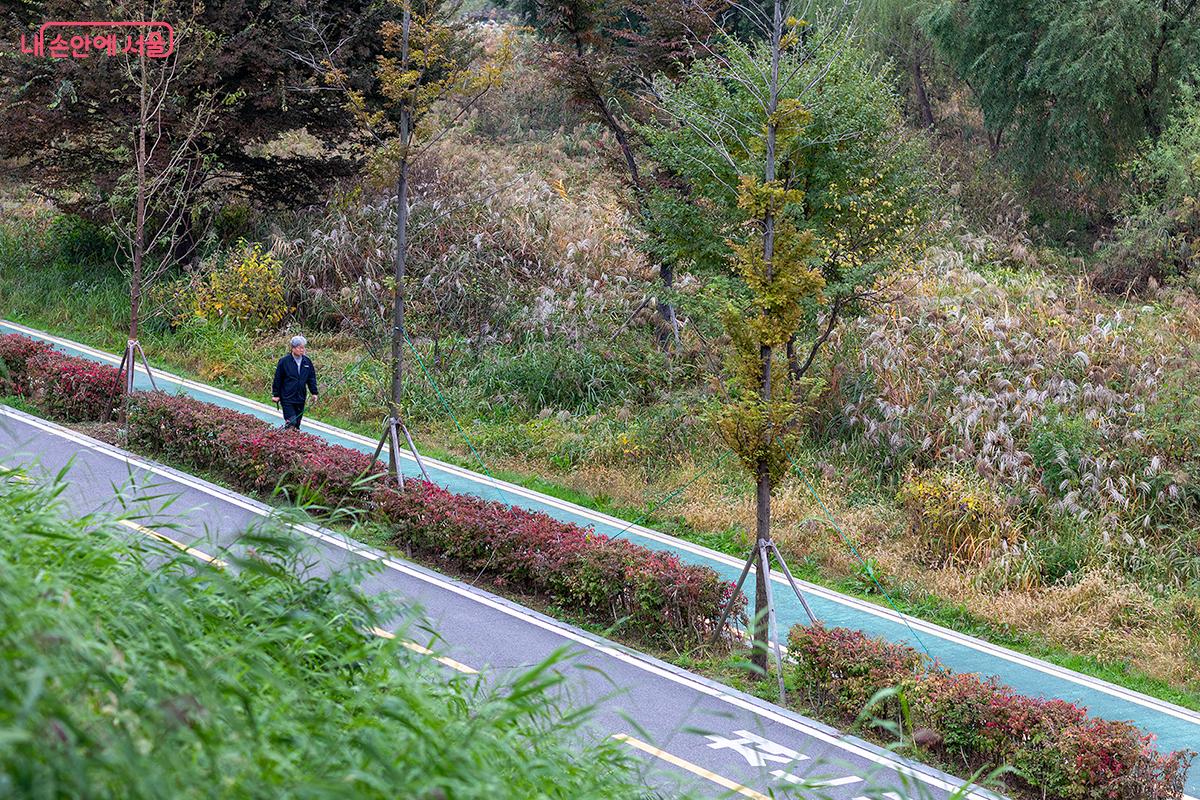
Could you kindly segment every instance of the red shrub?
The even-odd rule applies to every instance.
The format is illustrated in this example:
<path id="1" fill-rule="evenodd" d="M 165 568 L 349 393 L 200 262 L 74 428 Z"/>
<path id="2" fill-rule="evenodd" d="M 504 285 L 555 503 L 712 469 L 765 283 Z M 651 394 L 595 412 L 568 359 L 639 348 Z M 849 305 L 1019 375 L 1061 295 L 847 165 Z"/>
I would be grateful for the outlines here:
<path id="1" fill-rule="evenodd" d="M 616 540 L 545 515 L 470 496 L 456 495 L 430 483 L 409 480 L 403 491 L 383 486 L 374 495 L 375 514 L 396 528 L 396 542 L 444 561 L 457 571 L 488 576 L 496 585 L 507 585 L 524 592 L 548 597 L 564 607 L 612 622 L 625 617 L 627 627 L 645 639 L 672 644 L 709 635 L 723 604 L 734 587 L 708 568 L 686 565 L 674 555 L 651 550 L 621 539 Z M 742 596 L 734 611 L 741 615 L 745 600 Z"/>
<path id="2" fill-rule="evenodd" d="M 106 405 L 113 401 L 110 411 L 123 401 L 123 387 L 117 386 L 113 395 L 117 374 L 117 368 L 60 353 L 46 344 L 16 334 L 0 336 L 0 394 L 13 394 L 21 396 L 52 418 L 69 422 L 97 421 L 105 417 Z"/>
<path id="3" fill-rule="evenodd" d="M 356 488 L 356 479 L 365 472 L 380 473 L 384 469 L 377 461 L 373 467 L 370 456 L 359 451 L 328 443 L 314 435 L 274 426 L 256 417 L 188 397 L 151 392 L 136 394 L 130 411 L 129 444 L 161 454 L 190 466 L 224 474 L 239 485 L 257 491 L 271 491 L 279 484 L 294 495 L 302 488 L 311 492 L 319 504 L 339 505 L 356 497 L 365 497 L 368 488 Z"/>
<path id="4" fill-rule="evenodd" d="M 45 351 L 32 356 L 26 366 L 29 385 L 29 400 L 52 418 L 69 422 L 89 422 L 103 419 L 122 402 L 124 397 L 123 387 L 117 383 L 117 368 L 84 359 L 64 355 L 54 351 Z"/>
<path id="5" fill-rule="evenodd" d="M 925 659 L 913 649 L 868 637 L 861 632 L 843 628 L 826 628 L 820 625 L 809 627 L 798 625 L 791 629 L 788 641 L 789 652 L 798 662 L 800 684 L 818 704 L 832 707 L 841 717 L 849 721 L 854 720 L 878 690 L 909 685 L 925 669 Z M 872 712 L 880 717 L 891 717 L 895 704 L 887 703 Z"/>
<path id="6" fill-rule="evenodd" d="M 20 335 L 0 335 L 0 395 L 7 395 L 27 397 L 29 393 L 27 362 L 31 357 L 52 350 L 51 345 Z"/>
<path id="7" fill-rule="evenodd" d="M 158 393 L 136 394 L 130 416 L 130 444 L 197 468 L 220 472 L 238 485 L 253 490 L 269 490 L 280 484 L 294 493 L 305 486 L 329 504 L 358 503 L 372 507 L 376 516 L 396 528 L 396 540 L 463 573 L 487 575 L 495 584 L 546 597 L 564 607 L 607 622 L 626 618 L 628 627 L 642 637 L 666 643 L 679 643 L 681 635 L 692 641 L 708 633 L 733 587 L 710 569 L 683 564 L 676 556 L 605 537 L 545 515 L 453 493 L 422 481 L 409 481 L 402 493 L 389 481 L 374 481 L 367 488 L 355 482 L 370 467 L 375 476 L 383 472 L 383 465 L 361 452 L 330 444 L 316 436 L 270 425 L 254 417 L 189 398 Z M 735 610 L 740 615 L 745 598 Z"/>
<path id="8" fill-rule="evenodd" d="M 1181 796 L 1189 763 L 1195 754 L 1187 750 L 1163 755 L 1153 747 L 1153 737 L 1142 733 L 1130 723 L 1088 718 L 1086 710 L 1064 701 L 1025 697 L 992 678 L 985 680 L 974 674 L 955 674 L 936 662 L 930 663 L 912 648 L 867 637 L 856 630 L 793 627 L 789 637 L 789 650 L 798 663 L 800 682 L 809 686 L 810 696 L 833 710 L 844 722 L 852 722 L 872 695 L 882 688 L 899 687 L 908 700 L 911 728 L 937 731 L 945 757 L 974 769 L 1004 764 L 1013 768 L 1018 781 L 1037 795 L 1058 800 L 1164 800 Z"/>

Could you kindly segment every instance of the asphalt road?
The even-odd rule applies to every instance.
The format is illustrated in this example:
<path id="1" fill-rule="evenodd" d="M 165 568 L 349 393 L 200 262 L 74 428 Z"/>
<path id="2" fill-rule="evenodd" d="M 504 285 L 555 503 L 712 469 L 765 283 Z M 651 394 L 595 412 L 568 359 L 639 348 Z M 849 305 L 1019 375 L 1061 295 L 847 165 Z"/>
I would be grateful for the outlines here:
<path id="1" fill-rule="evenodd" d="M 562 668 L 568 697 L 576 704 L 600 702 L 590 728 L 595 735 L 616 737 L 643 760 L 645 782 L 666 798 L 686 791 L 709 797 L 827 797 L 831 799 L 949 797 L 961 782 L 943 773 L 905 759 L 819 723 L 560 622 L 489 593 L 350 540 L 342 534 L 316 526 L 296 525 L 295 529 L 312 540 L 320 569 L 337 570 L 359 560 L 373 561 L 378 568 L 362 582 L 366 592 L 394 592 L 423 609 L 421 626 L 407 626 L 405 635 L 432 649 L 447 668 L 502 679 L 506 672 L 535 664 L 566 644 L 574 655 Z M 26 467 L 32 477 L 53 473 L 70 463 L 65 501 L 75 514 L 136 508 L 142 516 L 124 527 L 143 535 L 168 537 L 200 558 L 219 558 L 223 549 L 236 548 L 237 535 L 273 514 L 269 506 L 11 408 L 0 406 L 0 464 Z"/>

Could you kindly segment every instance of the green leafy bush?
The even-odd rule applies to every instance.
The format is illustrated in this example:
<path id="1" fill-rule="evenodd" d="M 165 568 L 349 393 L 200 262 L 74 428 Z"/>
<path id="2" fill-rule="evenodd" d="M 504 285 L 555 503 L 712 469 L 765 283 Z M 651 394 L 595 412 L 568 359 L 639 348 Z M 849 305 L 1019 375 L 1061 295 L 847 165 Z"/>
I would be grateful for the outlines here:
<path id="1" fill-rule="evenodd" d="M 1120 222 L 1101 251 L 1098 267 L 1091 274 L 1092 283 L 1101 290 L 1120 293 L 1141 291 L 1195 271 L 1200 264 L 1200 89 L 1185 81 L 1180 85 L 1181 97 L 1177 109 L 1160 138 L 1152 144 L 1147 143 L 1145 151 L 1126 168 L 1131 188 L 1125 199 Z"/>
<path id="2" fill-rule="evenodd" d="M 236 249 L 218 256 L 208 262 L 198 274 L 163 286 L 154 296 L 155 302 L 161 303 L 176 326 L 192 320 L 263 330 L 274 330 L 292 309 L 285 301 L 282 273 L 283 263 L 270 251 L 264 251 L 261 244 L 239 240 Z"/>
<path id="3" fill-rule="evenodd" d="M 486 360 L 475 373 L 477 384 L 485 394 L 515 394 L 526 409 L 535 413 L 547 408 L 575 413 L 589 413 L 603 407 L 645 400 L 647 388 L 654 384 L 654 376 L 666 369 L 661 352 L 630 352 L 625 349 L 603 349 L 587 346 L 579 348 L 532 343 L 518 351 L 504 352 Z"/>
<path id="4" fill-rule="evenodd" d="M 1081 458 L 1096 452 L 1101 444 L 1095 427 L 1083 418 L 1051 412 L 1045 421 L 1035 425 L 1030 436 L 1029 449 L 1035 466 L 1041 470 L 1041 483 L 1048 492 L 1059 497 L 1066 495 L 1072 488 L 1077 488 L 1082 474 Z"/>
<path id="5" fill-rule="evenodd" d="M 994 488 L 978 476 L 962 471 L 931 470 L 908 478 L 896 496 L 908 513 L 911 530 L 920 542 L 930 565 L 942 565 L 952 563 L 982 563 L 988 561 L 1005 543 L 1012 544 L 1017 540 L 1018 531 Z"/>

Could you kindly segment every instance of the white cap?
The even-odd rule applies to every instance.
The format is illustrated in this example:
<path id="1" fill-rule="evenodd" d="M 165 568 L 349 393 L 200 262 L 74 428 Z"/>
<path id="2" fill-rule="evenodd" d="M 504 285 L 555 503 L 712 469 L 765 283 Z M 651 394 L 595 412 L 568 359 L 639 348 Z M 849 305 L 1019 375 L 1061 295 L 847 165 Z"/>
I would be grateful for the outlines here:
<path id="1" fill-rule="evenodd" d="M 291 338 L 290 343 L 291 347 L 306 346 L 306 341 L 305 337 L 298 335 Z"/>

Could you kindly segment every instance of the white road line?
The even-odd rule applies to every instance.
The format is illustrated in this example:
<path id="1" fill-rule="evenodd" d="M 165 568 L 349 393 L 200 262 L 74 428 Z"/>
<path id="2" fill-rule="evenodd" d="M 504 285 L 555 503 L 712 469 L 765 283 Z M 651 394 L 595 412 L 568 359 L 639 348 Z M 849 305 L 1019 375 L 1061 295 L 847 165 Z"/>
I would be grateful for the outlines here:
<path id="1" fill-rule="evenodd" d="M 1200 713 L 1124 687 L 1118 686 L 929 622 L 798 579 L 797 584 L 806 592 L 831 602 L 890 621 L 906 623 L 919 632 L 961 645 L 1183 720 L 1200 727 Z M 616 526 L 662 544 L 740 569 L 744 562 L 725 554 L 637 525 L 630 525 L 624 520 L 563 501 L 508 482 L 498 480 L 422 455 L 424 465 L 482 485 L 491 485 L 503 491 L 584 517 L 593 521 Z M 273 414 L 274 408 L 234 393 L 155 369 L 156 379 L 199 391 L 241 406 Z M 6 320 L 0 320 L 1 324 L 32 337 L 86 353 L 93 358 L 115 365 L 121 361 L 119 357 L 64 338 L 55 336 Z M 373 447 L 376 440 L 311 419 L 308 427 Z M 772 572 L 772 578 L 790 591 L 783 576 Z M 402 451 L 401 456 L 409 461 L 416 461 L 411 454 Z"/>
<path id="2" fill-rule="evenodd" d="M 664 761 L 701 777 L 737 794 L 757 800 L 771 800 L 768 796 L 729 779 L 712 771 L 626 734 L 615 733 L 612 738 L 623 742 L 637 749 L 652 755 Z"/>
<path id="3" fill-rule="evenodd" d="M 413 568 L 382 553 L 370 550 L 352 540 L 305 525 L 295 524 L 292 528 L 313 538 L 369 560 L 378 562 L 388 568 L 570 640 L 634 667 L 763 718 L 790 728 L 800 733 L 944 791 L 953 792 L 963 785 L 923 771 L 918 764 L 909 764 L 775 710 L 757 705 L 744 698 L 732 695 L 687 675 L 675 672 L 643 659 L 640 655 L 597 642 L 581 633 L 540 618 L 487 596 Z M 0 406 L 0 416 L 7 416 L 57 437 L 189 487 L 264 518 L 272 517 L 272 511 L 232 492 L 202 483 L 188 476 L 168 470 L 139 457 L 6 406 Z M 993 793 L 970 790 L 966 796 L 975 800 L 995 800 Z"/>
<path id="4" fill-rule="evenodd" d="M 848 785 L 855 783 L 862 782 L 863 778 L 852 775 L 839 778 L 831 779 L 810 780 L 794 775 L 783 770 L 775 770 L 770 774 L 774 777 L 786 780 L 790 783 L 795 784 L 803 783 L 810 788 L 824 788 Z"/>

